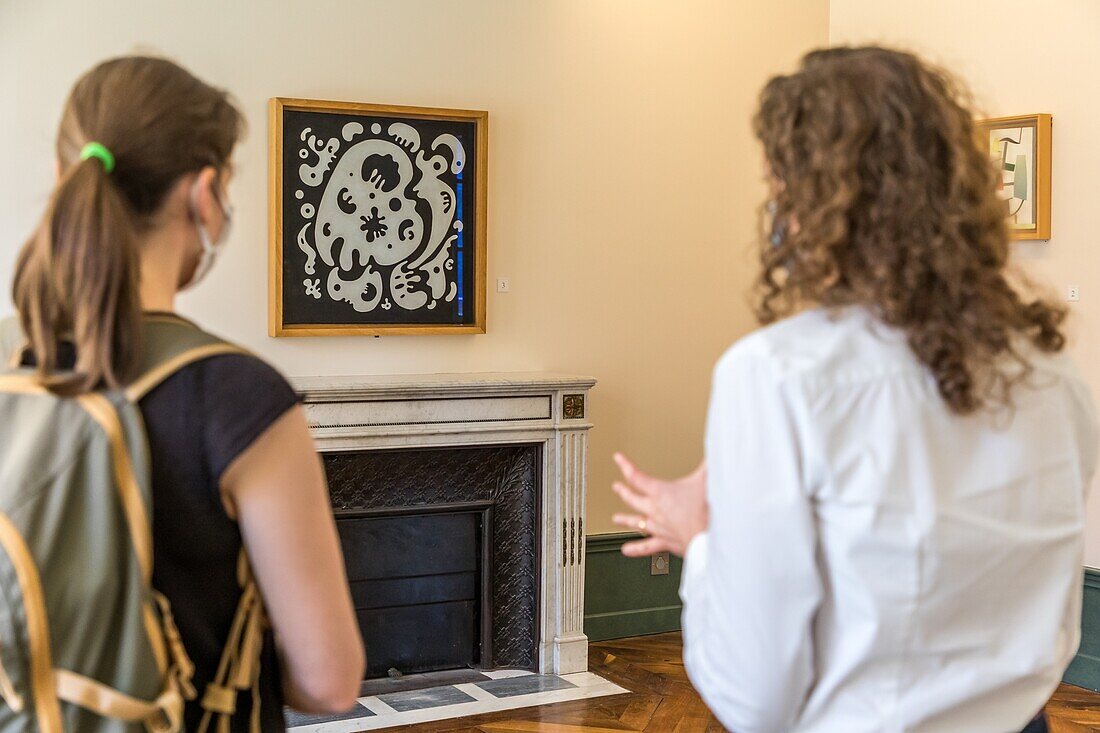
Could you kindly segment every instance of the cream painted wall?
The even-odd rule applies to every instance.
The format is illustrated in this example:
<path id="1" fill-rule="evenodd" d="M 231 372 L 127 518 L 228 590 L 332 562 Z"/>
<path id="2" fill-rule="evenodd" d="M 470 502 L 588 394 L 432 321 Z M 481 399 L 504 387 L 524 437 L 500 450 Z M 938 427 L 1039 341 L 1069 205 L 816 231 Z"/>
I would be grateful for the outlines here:
<path id="1" fill-rule="evenodd" d="M 827 0 L 772 0 L 765 2 L 622 0 L 397 0 L 262 2 L 111 0 L 4 0 L 0 5 L 0 141 L 4 141 L 0 199 L 0 282 L 9 283 L 14 253 L 37 219 L 52 183 L 52 139 L 64 97 L 78 75 L 99 59 L 139 49 L 164 53 L 237 95 L 252 128 L 238 155 L 239 175 L 230 192 L 238 212 L 230 247 L 206 284 L 180 302 L 181 310 L 268 357 L 290 375 L 503 370 L 553 370 L 594 375 L 601 381 L 591 400 L 590 529 L 611 531 L 611 451 L 623 448 L 658 473 L 686 472 L 698 461 L 711 364 L 726 346 L 753 326 L 743 293 L 753 272 L 749 248 L 763 189 L 748 119 L 767 76 L 792 67 L 801 52 L 827 42 Z M 266 100 L 275 95 L 490 109 L 489 278 L 509 276 L 513 292 L 489 295 L 489 333 L 483 336 L 418 338 L 270 340 L 266 335 Z"/>
<path id="2" fill-rule="evenodd" d="M 1080 302 L 1073 304 L 1072 351 L 1096 395 L 1100 396 L 1100 266 L 1096 187 L 1100 156 L 1095 134 L 1100 124 L 1100 94 L 1095 80 L 1100 77 L 1100 3 L 1095 0 L 1057 0 L 1040 4 L 1030 0 L 926 0 L 920 3 L 882 2 L 878 0 L 831 0 L 830 15 L 831 41 L 837 44 L 879 42 L 906 47 L 954 70 L 969 83 L 982 110 L 990 117 L 1049 111 L 1053 116 L 1052 239 L 1047 243 L 1017 244 L 1017 256 L 1034 275 L 1045 280 L 1061 298 L 1071 284 L 1081 287 Z M 1094 485 L 1085 563 L 1100 567 L 1100 502 Z"/>

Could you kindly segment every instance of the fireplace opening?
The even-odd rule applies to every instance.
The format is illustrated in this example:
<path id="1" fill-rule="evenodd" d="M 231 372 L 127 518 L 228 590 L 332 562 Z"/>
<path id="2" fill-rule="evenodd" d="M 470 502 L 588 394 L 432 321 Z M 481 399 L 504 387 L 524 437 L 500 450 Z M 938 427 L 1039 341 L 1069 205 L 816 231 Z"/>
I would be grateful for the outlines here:
<path id="1" fill-rule="evenodd" d="M 491 596 L 488 562 L 491 539 L 490 504 L 472 503 L 460 505 L 427 506 L 405 509 L 342 513 L 336 521 L 346 557 L 348 579 L 368 658 L 367 678 L 480 667 L 492 637 L 485 626 L 491 617 L 486 602 Z"/>
<path id="2" fill-rule="evenodd" d="M 540 446 L 529 444 L 421 449 L 402 449 L 327 453 L 323 456 L 352 594 L 368 660 L 367 679 L 465 669 L 538 669 Z"/>

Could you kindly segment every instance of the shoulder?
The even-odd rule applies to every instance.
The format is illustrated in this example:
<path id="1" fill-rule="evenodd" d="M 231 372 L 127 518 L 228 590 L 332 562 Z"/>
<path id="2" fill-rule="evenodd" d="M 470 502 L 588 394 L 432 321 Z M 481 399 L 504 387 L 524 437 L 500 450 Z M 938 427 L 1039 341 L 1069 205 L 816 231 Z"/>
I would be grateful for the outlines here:
<path id="1" fill-rule="evenodd" d="M 203 382 L 215 385 L 233 383 L 246 386 L 251 384 L 283 387 L 287 390 L 293 391 L 288 382 L 276 368 L 246 349 L 223 337 L 176 313 L 156 312 L 145 314 L 143 338 L 145 343 L 147 361 L 161 361 L 168 357 L 190 351 L 200 351 L 207 347 L 229 347 L 229 351 L 206 356 L 184 367 L 181 371 L 202 378 Z"/>
<path id="2" fill-rule="evenodd" d="M 291 407 L 298 403 L 298 397 L 294 389 L 279 370 L 259 357 L 246 353 L 230 353 L 210 357 L 195 364 L 195 377 L 207 418 L 211 421 L 225 423 L 270 423 Z"/>
<path id="3" fill-rule="evenodd" d="M 292 392 L 293 389 L 286 378 L 277 368 L 258 356 L 243 351 L 239 353 L 221 354 L 209 357 L 198 363 L 206 379 L 212 379 L 218 383 L 232 382 L 244 385 L 271 386 L 278 386 Z"/>
<path id="4" fill-rule="evenodd" d="M 274 367 L 259 357 L 244 353 L 215 355 L 193 365 L 194 373 L 191 388 L 195 390 L 201 422 L 201 433 L 206 445 L 207 460 L 212 476 L 219 479 L 227 467 L 285 414 L 299 403 L 298 396 L 285 377 Z"/>
<path id="5" fill-rule="evenodd" d="M 224 338 L 206 330 L 197 324 L 173 313 L 146 314 L 144 336 L 145 360 L 153 364 L 170 362 L 172 357 L 201 351 L 209 347 L 215 347 L 214 353 L 198 356 L 196 360 L 181 367 L 150 393 L 150 397 L 171 392 L 173 399 L 193 400 L 203 405 L 207 415 L 231 415 L 261 409 L 270 405 L 284 407 L 297 401 L 295 390 L 278 369 L 260 357 Z M 230 350 L 216 348 L 225 346 Z"/>
<path id="6" fill-rule="evenodd" d="M 774 383 L 804 381 L 836 383 L 858 381 L 905 372 L 920 373 L 920 366 L 916 363 L 902 333 L 883 324 L 864 309 L 852 307 L 834 310 L 818 309 L 809 310 L 755 331 L 733 344 L 718 361 L 714 375 L 715 381 L 743 378 L 753 373 Z"/>

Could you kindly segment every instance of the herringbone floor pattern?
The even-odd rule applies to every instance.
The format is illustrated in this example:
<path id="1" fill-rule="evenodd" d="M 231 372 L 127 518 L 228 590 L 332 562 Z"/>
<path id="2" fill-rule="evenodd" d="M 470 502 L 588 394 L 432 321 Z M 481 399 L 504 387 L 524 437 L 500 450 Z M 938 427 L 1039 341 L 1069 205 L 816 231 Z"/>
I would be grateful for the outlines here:
<path id="1" fill-rule="evenodd" d="M 1051 724 L 1051 733 L 1094 733 L 1100 730 L 1100 694 L 1072 686 L 1063 684 L 1058 689 L 1046 707 Z"/>
<path id="2" fill-rule="evenodd" d="M 631 694 L 606 697 L 389 729 L 395 731 L 417 731 L 425 733 L 634 733 L 722 733 L 726 731 L 709 712 L 688 681 L 681 660 L 681 639 L 678 633 L 594 643 L 590 648 L 590 670 L 630 690 Z M 1048 705 L 1052 733 L 1100 733 L 1100 695 L 1063 684 Z"/>

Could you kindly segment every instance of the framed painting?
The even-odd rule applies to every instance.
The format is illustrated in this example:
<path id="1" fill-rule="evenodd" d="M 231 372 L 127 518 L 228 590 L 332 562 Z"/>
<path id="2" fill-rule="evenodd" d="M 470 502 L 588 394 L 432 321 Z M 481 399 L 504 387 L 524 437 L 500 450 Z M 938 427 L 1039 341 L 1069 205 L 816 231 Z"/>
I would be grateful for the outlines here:
<path id="1" fill-rule="evenodd" d="M 994 164 L 1000 173 L 999 191 L 1007 203 L 1009 223 L 1013 238 L 1023 240 L 1049 240 L 1051 235 L 1051 140 L 1052 118 L 1050 114 L 1036 114 L 1024 116 L 995 118 L 980 120 L 979 125 Z"/>
<path id="2" fill-rule="evenodd" d="M 283 98 L 272 98 L 269 106 L 270 164 L 269 334 L 273 336 L 484 334 L 485 330 L 486 266 L 487 112 Z"/>

